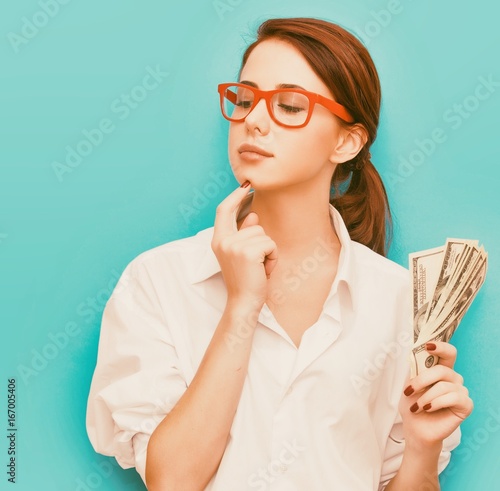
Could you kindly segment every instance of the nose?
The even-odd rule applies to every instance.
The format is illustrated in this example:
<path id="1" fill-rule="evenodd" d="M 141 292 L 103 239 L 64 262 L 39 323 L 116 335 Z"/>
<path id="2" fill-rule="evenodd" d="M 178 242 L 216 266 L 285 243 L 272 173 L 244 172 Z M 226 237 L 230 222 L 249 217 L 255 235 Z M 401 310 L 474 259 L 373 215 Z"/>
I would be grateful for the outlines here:
<path id="1" fill-rule="evenodd" d="M 267 102 L 262 98 L 250 112 L 245 119 L 245 123 L 248 128 L 253 131 L 258 131 L 262 134 L 268 134 L 270 127 L 270 117 L 266 103 Z"/>

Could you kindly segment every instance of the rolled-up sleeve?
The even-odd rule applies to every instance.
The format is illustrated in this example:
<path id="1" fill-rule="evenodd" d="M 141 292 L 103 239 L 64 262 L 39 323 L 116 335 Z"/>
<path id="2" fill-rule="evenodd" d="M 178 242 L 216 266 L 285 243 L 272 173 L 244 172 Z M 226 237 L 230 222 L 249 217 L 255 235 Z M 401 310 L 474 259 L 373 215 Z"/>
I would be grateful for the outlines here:
<path id="1" fill-rule="evenodd" d="M 379 491 L 384 490 L 391 480 L 397 473 L 401 465 L 405 446 L 402 421 L 400 414 L 398 412 L 398 416 L 393 426 L 386 445 L 380 483 L 379 487 Z M 450 436 L 443 441 L 443 446 L 438 463 L 438 472 L 441 473 L 449 463 L 451 456 L 451 451 L 459 445 L 461 437 L 461 431 L 459 426 Z"/>
<path id="2" fill-rule="evenodd" d="M 146 451 L 149 439 L 154 430 L 175 405 L 187 387 L 185 379 L 179 368 L 177 353 L 157 297 L 157 293 L 145 268 L 137 261 L 127 266 L 105 307 L 102 319 L 97 360 L 88 399 L 86 424 L 89 438 L 97 453 L 115 457 L 122 468 L 135 467 L 145 483 Z"/>

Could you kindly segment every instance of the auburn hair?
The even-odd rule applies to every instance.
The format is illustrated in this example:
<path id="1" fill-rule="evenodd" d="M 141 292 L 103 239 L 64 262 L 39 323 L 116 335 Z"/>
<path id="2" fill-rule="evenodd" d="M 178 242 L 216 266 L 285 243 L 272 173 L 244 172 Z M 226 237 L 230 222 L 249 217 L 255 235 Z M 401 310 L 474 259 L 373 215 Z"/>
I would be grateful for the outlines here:
<path id="1" fill-rule="evenodd" d="M 313 70 L 331 91 L 336 101 L 345 106 L 355 120 L 351 124 L 339 119 L 340 123 L 347 127 L 358 123 L 366 129 L 367 137 L 366 143 L 354 158 L 337 166 L 332 177 L 330 202 L 340 213 L 350 234 L 351 239 L 365 245 L 381 255 L 386 256 L 391 239 L 392 231 L 391 214 L 385 187 L 379 174 L 371 162 L 370 147 L 376 137 L 379 118 L 381 99 L 380 81 L 373 61 L 367 49 L 355 36 L 336 24 L 324 20 L 312 18 L 278 18 L 266 20 L 258 28 L 256 41 L 249 45 L 243 55 L 240 73 L 253 49 L 262 42 L 273 37 L 285 41 L 300 51 Z"/>

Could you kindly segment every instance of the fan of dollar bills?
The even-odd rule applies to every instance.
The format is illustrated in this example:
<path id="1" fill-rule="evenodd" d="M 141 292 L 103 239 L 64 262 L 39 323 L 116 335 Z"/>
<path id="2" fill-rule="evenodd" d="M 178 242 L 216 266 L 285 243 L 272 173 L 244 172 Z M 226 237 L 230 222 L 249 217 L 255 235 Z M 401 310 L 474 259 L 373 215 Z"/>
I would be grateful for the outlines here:
<path id="1" fill-rule="evenodd" d="M 411 355 L 411 377 L 415 376 L 438 363 L 438 357 L 427 352 L 425 348 L 426 343 L 436 341 L 449 341 L 472 302 L 484 281 L 487 269 L 487 254 L 482 246 L 478 247 L 478 240 L 447 239 L 445 246 L 410 254 L 409 259 L 413 292 L 413 317 L 414 343 Z"/>

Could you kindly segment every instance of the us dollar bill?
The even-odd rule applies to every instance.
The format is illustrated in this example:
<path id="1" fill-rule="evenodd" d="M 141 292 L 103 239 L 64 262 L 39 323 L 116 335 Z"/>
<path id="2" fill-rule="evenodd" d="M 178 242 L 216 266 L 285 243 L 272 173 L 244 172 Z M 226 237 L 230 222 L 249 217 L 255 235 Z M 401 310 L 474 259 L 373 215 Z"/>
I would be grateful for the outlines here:
<path id="1" fill-rule="evenodd" d="M 452 277 L 455 268 L 463 256 L 463 253 L 467 246 L 466 241 L 455 240 L 447 239 L 442 262 L 440 268 L 437 282 L 433 297 L 428 306 L 428 309 L 425 316 L 425 321 L 428 322 L 432 315 L 438 302 Z"/>
<path id="2" fill-rule="evenodd" d="M 437 282 L 444 254 L 444 247 L 439 247 L 411 254 L 409 258 L 412 275 L 413 297 L 413 321 L 414 341 L 416 342 L 419 336 L 420 332 L 425 320 L 429 305 L 433 297 Z"/>
<path id="3" fill-rule="evenodd" d="M 440 358 L 426 351 L 426 342 L 449 341 L 482 285 L 487 271 L 487 254 L 483 247 L 478 247 L 478 242 L 464 239 L 448 239 L 445 246 L 415 253 L 409 255 L 413 293 L 413 313 L 414 343 L 410 358 L 411 378 L 438 363 Z"/>

